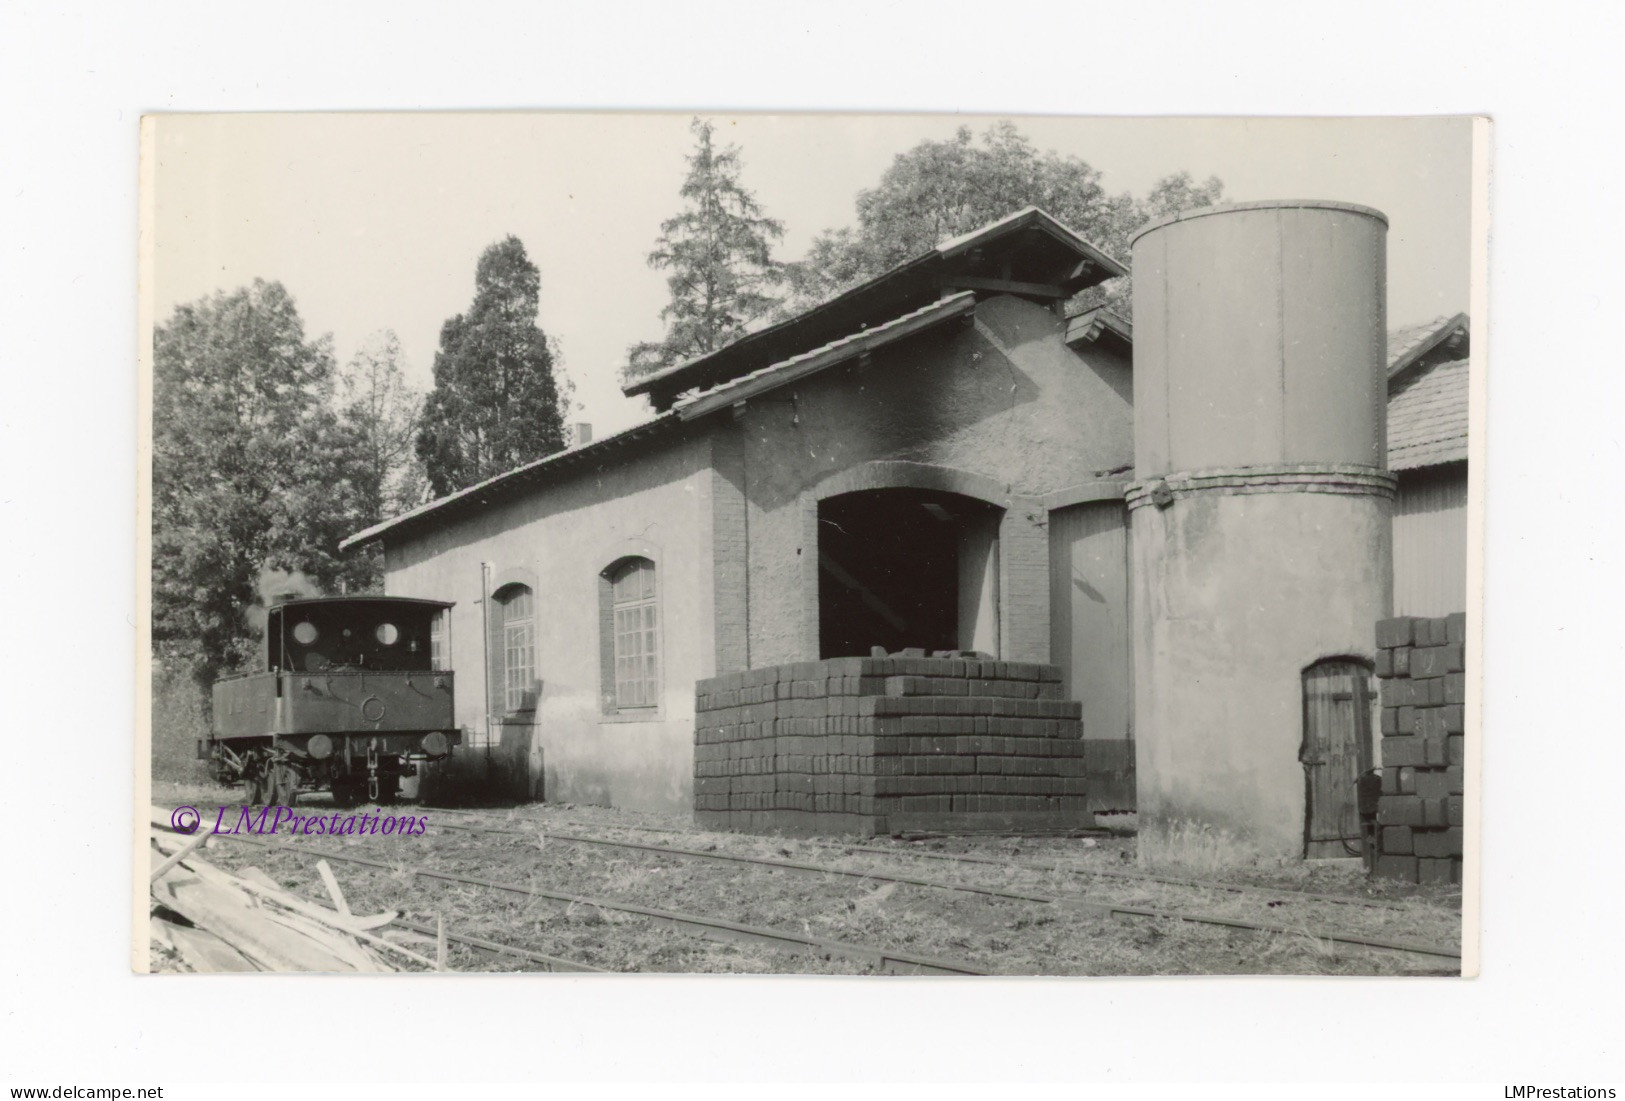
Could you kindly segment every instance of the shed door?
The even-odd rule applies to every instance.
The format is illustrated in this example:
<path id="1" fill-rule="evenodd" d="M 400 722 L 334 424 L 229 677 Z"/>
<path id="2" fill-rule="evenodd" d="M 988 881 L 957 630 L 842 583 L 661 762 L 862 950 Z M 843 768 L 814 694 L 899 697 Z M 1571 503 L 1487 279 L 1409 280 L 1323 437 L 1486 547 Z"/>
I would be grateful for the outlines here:
<path id="1" fill-rule="evenodd" d="M 1360 826 L 1357 803 L 1357 779 L 1371 764 L 1369 666 L 1349 659 L 1334 659 L 1316 663 L 1303 673 L 1304 736 L 1300 757 L 1306 771 L 1306 858 L 1358 856 L 1360 849 Z"/>

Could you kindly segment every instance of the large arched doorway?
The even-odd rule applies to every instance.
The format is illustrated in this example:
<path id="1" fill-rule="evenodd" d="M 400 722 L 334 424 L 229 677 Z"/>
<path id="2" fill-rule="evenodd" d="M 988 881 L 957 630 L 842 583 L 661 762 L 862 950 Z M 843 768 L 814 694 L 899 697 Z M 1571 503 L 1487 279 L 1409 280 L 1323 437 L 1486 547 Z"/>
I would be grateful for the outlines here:
<path id="1" fill-rule="evenodd" d="M 930 651 L 959 649 L 998 654 L 998 532 L 1003 510 L 973 498 L 941 491 L 897 488 L 858 491 L 827 498 L 818 504 L 819 602 L 820 657 L 867 655 L 878 645 L 891 652 L 914 646 Z"/>

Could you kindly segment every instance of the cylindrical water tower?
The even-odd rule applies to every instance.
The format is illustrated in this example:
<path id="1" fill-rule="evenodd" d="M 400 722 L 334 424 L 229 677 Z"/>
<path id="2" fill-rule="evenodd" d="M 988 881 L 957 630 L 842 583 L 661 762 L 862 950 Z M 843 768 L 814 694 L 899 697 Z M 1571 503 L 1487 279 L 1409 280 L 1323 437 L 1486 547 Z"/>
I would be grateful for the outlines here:
<path id="1" fill-rule="evenodd" d="M 1148 225 L 1133 240 L 1135 482 L 1130 486 L 1138 804 L 1142 852 L 1153 852 L 1188 832 L 1233 843 L 1237 855 L 1303 856 L 1306 836 L 1303 672 L 1322 658 L 1372 656 L 1374 625 L 1391 606 L 1390 514 L 1394 483 L 1386 468 L 1385 287 L 1386 218 L 1377 210 L 1336 202 L 1282 201 L 1233 204 L 1188 212 Z"/>

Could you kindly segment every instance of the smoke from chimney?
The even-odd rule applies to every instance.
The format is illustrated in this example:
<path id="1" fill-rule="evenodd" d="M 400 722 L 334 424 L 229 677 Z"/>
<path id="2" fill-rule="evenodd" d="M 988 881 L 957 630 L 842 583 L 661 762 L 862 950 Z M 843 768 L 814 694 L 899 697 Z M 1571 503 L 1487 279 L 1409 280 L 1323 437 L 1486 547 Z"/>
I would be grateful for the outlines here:
<path id="1" fill-rule="evenodd" d="M 266 567 L 261 569 L 255 588 L 258 600 L 244 609 L 244 616 L 251 629 L 258 633 L 263 631 L 269 606 L 290 600 L 323 596 L 321 587 L 306 574 L 299 570 L 288 571 Z"/>

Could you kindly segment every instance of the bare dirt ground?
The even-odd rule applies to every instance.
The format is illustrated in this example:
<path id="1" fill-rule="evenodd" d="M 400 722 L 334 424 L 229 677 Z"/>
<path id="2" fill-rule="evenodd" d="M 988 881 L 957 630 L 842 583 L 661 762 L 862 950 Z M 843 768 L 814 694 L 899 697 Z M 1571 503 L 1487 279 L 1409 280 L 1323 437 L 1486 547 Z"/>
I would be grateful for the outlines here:
<path id="1" fill-rule="evenodd" d="M 1460 942 L 1460 890 L 1368 881 L 1353 860 L 1214 867 L 1205 862 L 1149 868 L 1136 864 L 1132 835 L 1073 838 L 788 839 L 700 831 L 688 821 L 584 806 L 539 804 L 481 810 L 474 816 L 412 805 L 388 812 L 429 817 L 422 836 L 269 837 L 294 849 L 267 849 L 219 837 L 209 842 L 205 858 L 229 870 L 257 866 L 292 891 L 325 900 L 316 868 L 317 851 L 357 855 L 389 864 L 386 870 L 334 862 L 332 866 L 355 912 L 400 910 L 407 919 L 574 960 L 612 971 L 861 974 L 869 965 L 835 956 L 705 939 L 651 919 L 589 904 L 568 903 L 413 876 L 414 865 L 557 892 L 689 913 L 963 963 L 986 972 L 1011 975 L 1344 974 L 1349 975 L 1456 974 L 1456 960 L 1330 942 L 1317 935 L 1329 932 L 1455 948 Z M 863 875 L 824 875 L 569 842 L 563 834 L 802 862 Z M 1068 904 L 1073 899 L 1277 924 L 1289 931 L 1269 933 L 1160 918 L 1109 916 Z M 207 786 L 155 784 L 155 802 L 198 806 L 209 829 L 221 805 L 234 820 L 237 793 Z M 457 970 L 533 971 L 541 965 L 452 945 L 448 961 Z M 876 875 L 895 875 L 1018 892 L 1064 902 L 1013 900 L 872 879 Z M 1148 872 L 1268 888 L 1244 893 L 1086 873 Z M 1384 903 L 1380 909 L 1302 898 L 1304 891 Z M 300 813 L 331 814 L 326 795 L 308 794 L 297 801 Z M 922 855 L 976 855 L 999 863 L 961 863 Z M 478 833 L 452 827 L 489 826 L 512 832 Z M 174 970 L 178 962 L 155 955 L 153 967 Z M 424 944 L 407 937 L 401 942 L 422 952 Z"/>

